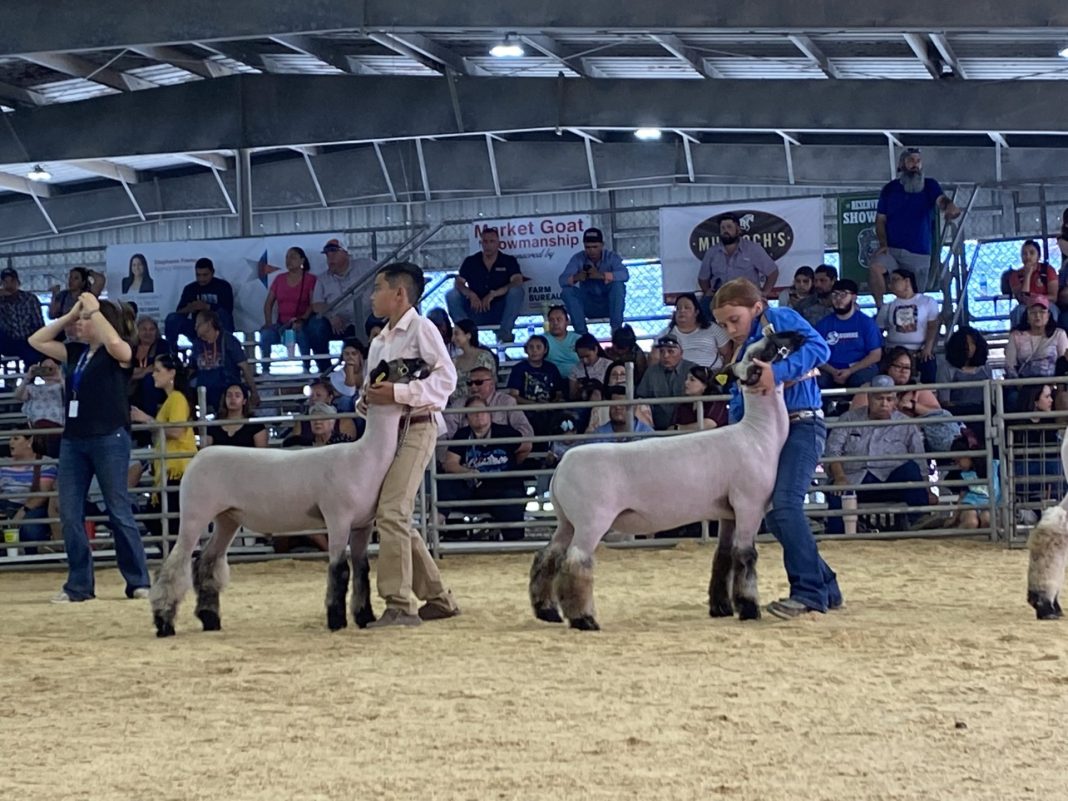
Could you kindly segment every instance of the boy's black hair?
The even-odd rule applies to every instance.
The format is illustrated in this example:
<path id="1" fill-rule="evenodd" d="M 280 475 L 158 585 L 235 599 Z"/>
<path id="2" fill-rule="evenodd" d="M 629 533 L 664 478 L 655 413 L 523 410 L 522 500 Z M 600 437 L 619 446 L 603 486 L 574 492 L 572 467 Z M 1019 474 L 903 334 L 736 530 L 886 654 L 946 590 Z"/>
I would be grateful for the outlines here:
<path id="1" fill-rule="evenodd" d="M 404 286 L 410 304 L 414 306 L 421 299 L 425 286 L 425 278 L 422 270 L 419 266 L 409 262 L 395 262 L 384 266 L 378 270 L 378 274 L 383 275 L 391 287 Z"/>

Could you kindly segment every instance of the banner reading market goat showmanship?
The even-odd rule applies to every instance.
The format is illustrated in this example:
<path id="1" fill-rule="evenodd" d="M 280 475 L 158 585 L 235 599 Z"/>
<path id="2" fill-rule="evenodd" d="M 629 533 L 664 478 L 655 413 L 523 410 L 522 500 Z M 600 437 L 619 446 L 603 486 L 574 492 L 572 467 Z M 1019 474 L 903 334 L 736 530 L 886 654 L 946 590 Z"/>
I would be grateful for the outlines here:
<path id="1" fill-rule="evenodd" d="M 742 201 L 725 204 L 661 208 L 660 213 L 660 251 L 665 301 L 670 304 L 678 293 L 697 290 L 698 271 L 705 251 L 719 243 L 719 216 L 730 211 L 739 217 L 742 237 L 759 243 L 779 267 L 778 287 L 791 285 L 795 269 L 801 265 L 817 266 L 823 262 L 824 245 L 823 198 L 817 197 L 774 201 Z"/>

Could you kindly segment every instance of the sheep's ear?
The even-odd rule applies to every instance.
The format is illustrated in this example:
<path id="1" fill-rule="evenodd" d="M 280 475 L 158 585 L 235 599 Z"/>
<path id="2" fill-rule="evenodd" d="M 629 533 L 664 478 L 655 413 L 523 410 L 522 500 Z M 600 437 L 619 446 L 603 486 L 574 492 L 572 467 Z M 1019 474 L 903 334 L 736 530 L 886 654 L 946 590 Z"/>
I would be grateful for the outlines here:
<path id="1" fill-rule="evenodd" d="M 380 384 L 389 377 L 389 367 L 385 360 L 381 360 L 379 364 L 372 370 L 369 376 L 370 382 L 372 386 Z"/>

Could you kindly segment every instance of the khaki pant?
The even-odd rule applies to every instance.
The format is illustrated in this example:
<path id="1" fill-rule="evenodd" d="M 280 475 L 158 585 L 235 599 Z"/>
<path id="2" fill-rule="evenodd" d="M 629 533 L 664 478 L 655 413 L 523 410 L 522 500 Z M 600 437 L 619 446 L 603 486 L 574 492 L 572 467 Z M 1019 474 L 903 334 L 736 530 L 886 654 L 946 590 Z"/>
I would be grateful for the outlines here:
<path id="1" fill-rule="evenodd" d="M 376 513 L 380 544 L 377 566 L 377 590 L 388 606 L 413 614 L 417 612 L 420 600 L 433 602 L 448 609 L 457 607 L 450 593 L 443 585 L 437 566 L 419 533 L 411 527 L 415 498 L 436 443 L 437 429 L 433 422 L 411 425 L 388 471 L 381 490 Z"/>

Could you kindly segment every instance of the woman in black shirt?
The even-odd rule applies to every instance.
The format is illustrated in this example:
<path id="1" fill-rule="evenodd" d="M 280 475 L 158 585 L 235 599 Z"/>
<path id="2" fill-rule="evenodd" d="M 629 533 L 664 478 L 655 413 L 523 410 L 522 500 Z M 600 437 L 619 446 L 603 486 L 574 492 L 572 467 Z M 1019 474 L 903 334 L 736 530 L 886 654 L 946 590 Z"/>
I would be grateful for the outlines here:
<path id="1" fill-rule="evenodd" d="M 213 425 L 208 432 L 208 445 L 225 445 L 243 447 L 268 447 L 268 433 L 262 424 L 248 422 L 243 423 Z M 226 387 L 220 399 L 215 422 L 231 419 L 248 419 L 251 415 L 249 407 L 250 392 L 245 386 L 235 383 Z"/>
<path id="2" fill-rule="evenodd" d="M 85 504 L 92 478 L 96 476 L 106 505 L 119 568 L 125 579 L 127 598 L 147 598 L 150 583 L 145 554 L 126 487 L 131 447 L 128 389 L 131 373 L 134 314 L 129 305 L 101 302 L 91 292 L 83 292 L 71 311 L 30 335 L 29 345 L 67 367 L 66 417 L 61 442 L 57 478 L 61 522 L 68 563 L 68 578 L 62 590 L 51 599 L 54 603 L 84 601 L 95 597 L 92 556 L 84 523 Z M 78 342 L 59 343 L 57 339 L 72 321 Z"/>

